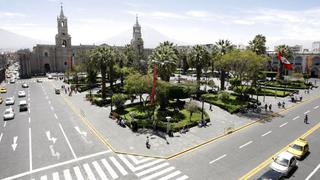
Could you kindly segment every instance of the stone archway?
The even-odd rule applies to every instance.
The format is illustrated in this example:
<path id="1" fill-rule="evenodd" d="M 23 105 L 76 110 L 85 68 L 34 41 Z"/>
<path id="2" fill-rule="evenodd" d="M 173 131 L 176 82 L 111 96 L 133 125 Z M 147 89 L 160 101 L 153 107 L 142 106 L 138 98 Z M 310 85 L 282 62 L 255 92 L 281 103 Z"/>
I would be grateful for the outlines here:
<path id="1" fill-rule="evenodd" d="M 45 65 L 44 63 L 44 69 L 45 73 L 51 72 L 50 71 L 50 66 L 47 62 Z"/>

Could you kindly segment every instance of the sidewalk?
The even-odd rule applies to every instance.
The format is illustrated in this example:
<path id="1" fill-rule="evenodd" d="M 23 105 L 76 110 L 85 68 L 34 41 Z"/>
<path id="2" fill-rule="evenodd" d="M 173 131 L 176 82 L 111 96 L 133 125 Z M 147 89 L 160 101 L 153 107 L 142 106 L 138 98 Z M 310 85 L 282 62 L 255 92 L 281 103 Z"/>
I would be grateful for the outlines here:
<path id="1" fill-rule="evenodd" d="M 256 120 L 259 117 L 272 114 L 269 112 L 265 112 L 264 108 L 262 108 L 262 112 L 258 114 L 250 112 L 245 114 L 230 114 L 227 112 L 216 106 L 212 106 L 212 111 L 209 110 L 209 104 L 204 102 L 204 109 L 209 114 L 211 122 L 209 126 L 205 128 L 193 127 L 186 134 L 174 133 L 174 137 L 169 137 L 163 133 L 157 134 L 153 134 L 152 130 L 142 129 L 136 133 L 132 132 L 130 128 L 123 128 L 120 126 L 113 120 L 109 118 L 110 106 L 106 107 L 100 107 L 92 105 L 90 102 L 85 100 L 85 96 L 86 92 L 74 94 L 73 96 L 68 96 L 61 92 L 61 95 L 71 102 L 72 106 L 80 112 L 79 116 L 83 116 L 94 126 L 96 130 L 100 132 L 112 147 L 115 151 L 134 154 L 138 154 L 146 156 L 161 157 L 168 157 L 219 136 L 225 134 L 227 128 L 238 128 Z M 262 103 L 262 107 L 266 102 L 269 106 L 271 102 L 273 114 L 281 111 L 284 109 L 277 107 L 277 103 L 284 101 L 287 107 L 298 103 L 292 103 L 289 97 L 284 98 L 265 97 L 265 102 L 263 102 L 263 96 L 259 96 L 259 99 Z M 303 102 L 315 95 L 319 95 L 320 89 L 316 89 L 310 90 L 310 94 L 304 94 L 304 90 L 299 91 L 303 96 Z M 150 138 L 151 149 L 147 149 L 145 144 L 148 135 Z M 201 108 L 201 102 L 197 102 L 199 105 Z M 54 82 L 58 84 L 62 82 Z"/>

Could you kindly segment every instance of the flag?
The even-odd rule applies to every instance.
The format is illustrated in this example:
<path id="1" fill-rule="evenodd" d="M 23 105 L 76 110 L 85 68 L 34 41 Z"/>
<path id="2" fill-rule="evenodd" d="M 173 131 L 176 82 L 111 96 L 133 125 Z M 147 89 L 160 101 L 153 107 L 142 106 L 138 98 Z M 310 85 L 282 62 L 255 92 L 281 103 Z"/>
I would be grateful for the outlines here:
<path id="1" fill-rule="evenodd" d="M 155 93 L 156 83 L 157 76 L 156 71 L 156 64 L 154 64 L 153 79 L 152 90 L 151 94 L 150 99 L 151 104 L 153 104 L 155 99 L 154 97 Z"/>
<path id="2" fill-rule="evenodd" d="M 284 57 L 283 57 L 281 52 L 278 52 L 278 59 L 282 64 L 283 62 L 284 67 L 288 70 L 291 70 L 292 68 L 292 64 Z"/>

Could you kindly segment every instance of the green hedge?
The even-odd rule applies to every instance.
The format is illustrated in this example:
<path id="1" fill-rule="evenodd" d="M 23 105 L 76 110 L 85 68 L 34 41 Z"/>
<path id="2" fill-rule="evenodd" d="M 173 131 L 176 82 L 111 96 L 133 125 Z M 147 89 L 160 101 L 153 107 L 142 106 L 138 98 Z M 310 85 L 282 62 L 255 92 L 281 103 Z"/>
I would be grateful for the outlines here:
<path id="1" fill-rule="evenodd" d="M 231 113 L 234 113 L 238 112 L 241 107 L 242 106 L 247 104 L 249 102 L 245 101 L 240 101 L 238 97 L 239 96 L 237 96 L 230 94 L 229 93 L 229 98 L 224 101 L 220 98 L 219 99 L 219 94 L 210 94 L 208 93 L 201 96 L 204 98 L 204 101 L 217 106 Z M 224 94 L 223 96 L 225 96 Z"/>

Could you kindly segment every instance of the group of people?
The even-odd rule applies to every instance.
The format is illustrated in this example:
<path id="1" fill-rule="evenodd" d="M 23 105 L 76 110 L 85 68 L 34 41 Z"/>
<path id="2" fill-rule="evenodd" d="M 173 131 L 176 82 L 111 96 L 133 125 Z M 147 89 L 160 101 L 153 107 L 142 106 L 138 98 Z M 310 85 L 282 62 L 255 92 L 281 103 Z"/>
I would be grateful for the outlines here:
<path id="1" fill-rule="evenodd" d="M 269 106 L 266 102 L 265 107 L 265 111 L 268 111 L 268 107 L 270 112 L 271 110 L 272 112 L 272 104 L 270 102 Z"/>
<path id="2" fill-rule="evenodd" d="M 278 108 L 282 108 L 280 107 L 285 108 L 285 104 L 284 100 L 281 104 L 281 102 L 278 102 Z"/>

